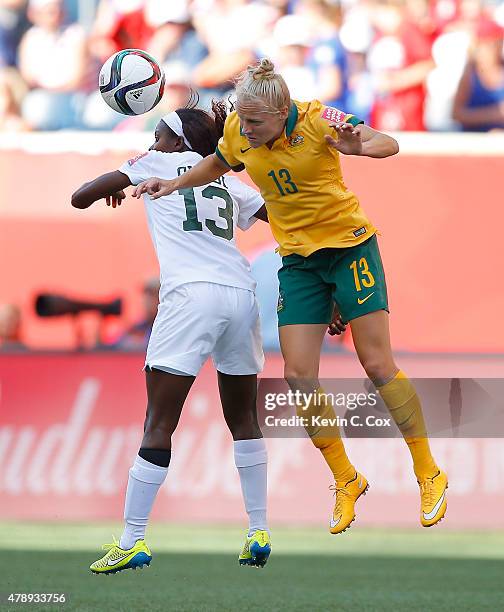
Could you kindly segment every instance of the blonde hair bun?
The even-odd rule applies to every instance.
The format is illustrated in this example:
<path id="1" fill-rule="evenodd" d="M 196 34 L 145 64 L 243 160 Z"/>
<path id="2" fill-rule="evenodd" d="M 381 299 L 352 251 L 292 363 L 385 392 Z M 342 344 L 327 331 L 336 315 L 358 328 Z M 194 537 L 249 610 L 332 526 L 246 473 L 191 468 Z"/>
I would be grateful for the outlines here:
<path id="1" fill-rule="evenodd" d="M 275 66 L 268 58 L 262 59 L 258 65 L 249 67 L 249 71 L 251 76 L 254 80 L 271 80 L 275 78 Z"/>
<path id="2" fill-rule="evenodd" d="M 249 66 L 238 78 L 235 88 L 238 103 L 240 104 L 246 101 L 253 100 L 258 101 L 264 105 L 264 112 L 276 114 L 291 106 L 290 94 L 287 86 L 283 78 L 279 73 L 275 72 L 275 67 L 272 61 L 266 58 L 262 58 L 256 65 Z"/>

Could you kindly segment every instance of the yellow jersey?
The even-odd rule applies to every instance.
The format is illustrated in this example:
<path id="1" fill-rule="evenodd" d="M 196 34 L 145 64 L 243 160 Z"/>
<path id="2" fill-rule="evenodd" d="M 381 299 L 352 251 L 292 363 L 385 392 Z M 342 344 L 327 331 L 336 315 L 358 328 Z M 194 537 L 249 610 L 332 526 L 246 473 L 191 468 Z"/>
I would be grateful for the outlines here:
<path id="1" fill-rule="evenodd" d="M 264 145 L 252 149 L 241 131 L 239 118 L 235 110 L 228 115 L 222 136 L 216 150 L 217 156 L 235 171 L 246 169 L 250 177 L 259 188 L 267 208 L 270 225 L 282 256 L 295 253 L 306 257 L 319 249 L 330 247 L 338 248 L 354 246 L 370 238 L 376 231 L 364 213 L 355 194 L 348 190 L 343 180 L 339 158 L 339 152 L 327 145 L 323 135 L 328 134 L 337 139 L 337 133 L 328 125 L 333 122 L 348 122 L 354 125 L 363 122 L 354 116 L 324 105 L 316 100 L 308 102 L 293 101 L 288 116 L 284 132 L 273 144 L 271 149 Z"/>

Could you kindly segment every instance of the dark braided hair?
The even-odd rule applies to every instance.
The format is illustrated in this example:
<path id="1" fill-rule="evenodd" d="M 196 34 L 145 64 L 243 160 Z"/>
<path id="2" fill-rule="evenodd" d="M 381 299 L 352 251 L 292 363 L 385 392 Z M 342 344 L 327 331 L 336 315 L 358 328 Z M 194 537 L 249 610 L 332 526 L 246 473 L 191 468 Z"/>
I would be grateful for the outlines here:
<path id="1" fill-rule="evenodd" d="M 226 104 L 222 101 L 212 100 L 212 114 L 195 107 L 200 99 L 195 96 L 191 96 L 191 99 L 187 107 L 179 109 L 176 111 L 182 121 L 183 131 L 193 150 L 204 157 L 214 153 L 218 142 L 223 133 L 224 125 L 227 115 Z"/>

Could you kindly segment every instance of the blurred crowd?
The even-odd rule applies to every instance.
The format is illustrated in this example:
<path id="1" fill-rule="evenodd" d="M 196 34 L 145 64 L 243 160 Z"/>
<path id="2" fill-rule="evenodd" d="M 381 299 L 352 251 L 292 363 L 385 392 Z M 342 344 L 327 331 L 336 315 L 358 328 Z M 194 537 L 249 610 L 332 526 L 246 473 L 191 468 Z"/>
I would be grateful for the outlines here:
<path id="1" fill-rule="evenodd" d="M 2 131 L 76 129 L 152 129 L 159 116 L 185 104 L 190 88 L 198 89 L 203 107 L 214 97 L 224 97 L 231 91 L 234 78 L 258 57 L 269 56 L 286 79 L 295 100 L 316 99 L 354 113 L 378 129 L 395 131 L 448 130 L 486 131 L 504 128 L 504 65 L 503 46 L 504 0 L 0 0 L 0 127 Z M 97 90 L 97 75 L 102 64 L 112 53 L 124 48 L 140 48 L 148 51 L 163 64 L 167 80 L 165 96 L 155 111 L 146 116 L 125 118 L 106 107 Z"/>

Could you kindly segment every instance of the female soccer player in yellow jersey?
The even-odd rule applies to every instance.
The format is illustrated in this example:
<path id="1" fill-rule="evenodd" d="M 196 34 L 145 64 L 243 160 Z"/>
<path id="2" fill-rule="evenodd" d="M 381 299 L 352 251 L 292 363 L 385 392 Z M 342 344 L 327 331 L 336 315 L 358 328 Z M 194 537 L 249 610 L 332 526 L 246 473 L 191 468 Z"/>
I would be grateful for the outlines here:
<path id="1" fill-rule="evenodd" d="M 332 301 L 336 302 L 340 315 L 330 324 L 330 333 L 339 333 L 349 321 L 357 355 L 367 375 L 377 388 L 403 435 L 411 453 L 421 496 L 420 523 L 427 527 L 436 524 L 445 514 L 447 477 L 438 467 L 431 454 L 419 399 L 411 382 L 395 364 L 390 344 L 386 285 L 374 227 L 364 213 L 357 198 L 344 184 L 338 154 L 384 158 L 398 153 L 398 144 L 394 139 L 367 126 L 354 116 L 324 105 L 316 100 L 303 103 L 292 101 L 287 86 L 270 61 L 264 59 L 243 73 L 236 84 L 237 110 L 229 115 L 215 154 L 208 156 L 175 180 L 150 179 L 138 185 L 133 195 L 150 194 L 154 200 L 175 190 L 206 184 L 229 171 L 245 169 L 260 190 L 266 204 L 271 229 L 278 243 L 283 265 L 279 272 L 280 290 L 278 309 L 280 343 L 285 363 L 285 377 L 292 389 L 319 391 L 308 410 L 313 414 L 334 415 L 332 407 L 324 402 L 318 379 L 321 344 L 332 313 Z M 368 489 L 367 479 L 351 465 L 337 431 L 308 426 L 307 431 L 334 474 L 336 501 L 330 521 L 330 533 L 342 533 L 355 518 L 354 503 Z"/>

